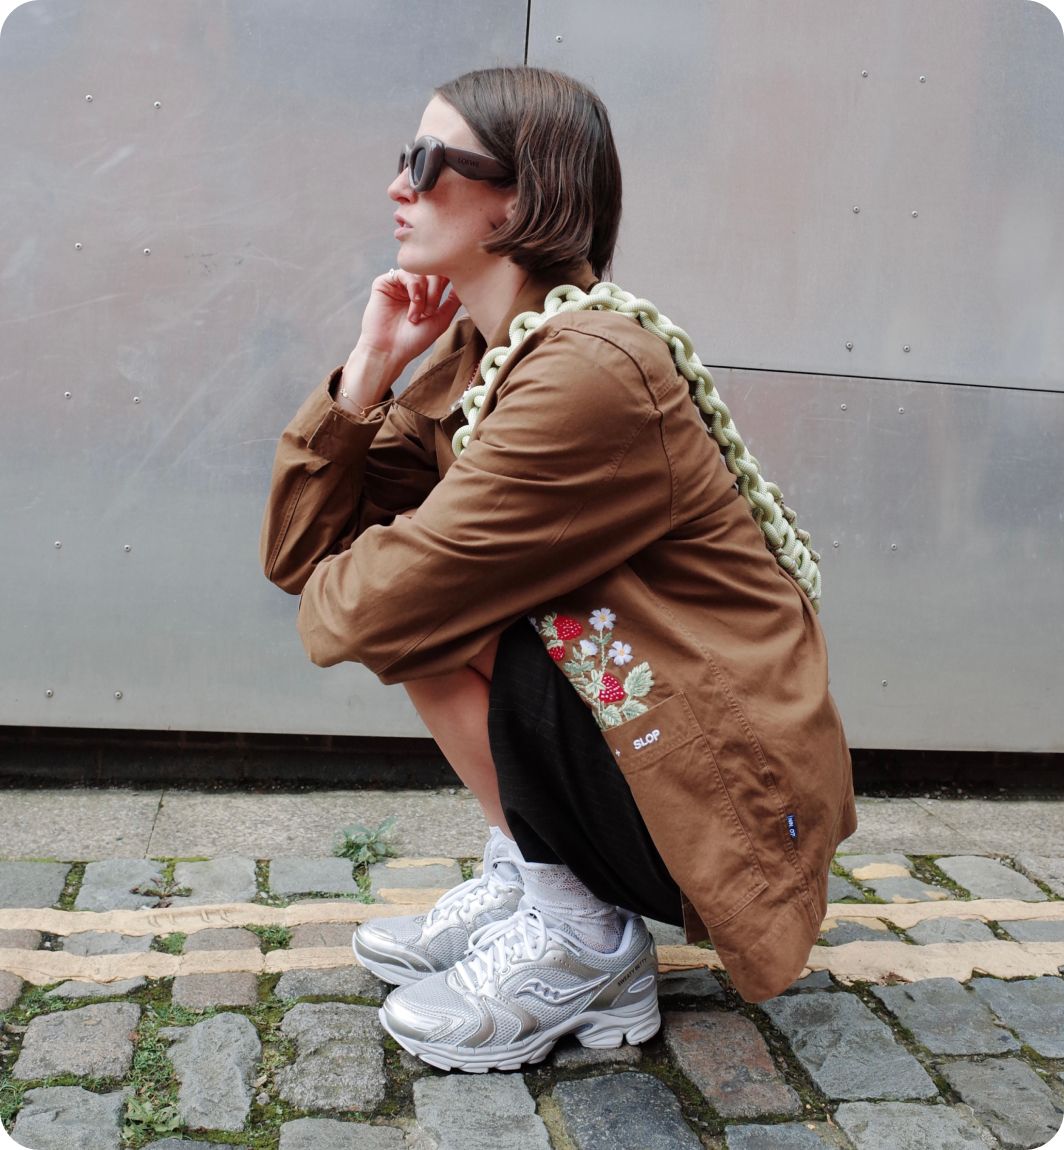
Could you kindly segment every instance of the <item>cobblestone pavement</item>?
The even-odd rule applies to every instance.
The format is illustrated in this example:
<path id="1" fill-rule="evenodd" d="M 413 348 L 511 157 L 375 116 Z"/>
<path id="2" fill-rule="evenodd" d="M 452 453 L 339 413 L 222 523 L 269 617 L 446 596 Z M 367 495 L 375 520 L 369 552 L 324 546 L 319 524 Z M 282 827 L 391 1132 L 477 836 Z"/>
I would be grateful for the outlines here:
<path id="1" fill-rule="evenodd" d="M 522 1073 L 442 1074 L 408 1056 L 383 1034 L 376 1017 L 386 987 L 355 963 L 348 944 L 355 921 L 429 904 L 438 890 L 469 874 L 474 860 L 424 855 L 359 866 L 335 857 L 174 859 L 0 860 L 0 1114 L 17 1144 L 33 1149 L 200 1150 L 221 1145 L 289 1150 L 648 1150 L 709 1147 L 725 1150 L 974 1150 L 1042 1147 L 1062 1128 L 1064 1090 L 1064 857 L 839 853 L 827 917 L 807 974 L 782 996 L 757 1006 L 742 1002 L 708 949 L 685 946 L 677 928 L 653 925 L 664 967 L 661 983 L 662 1031 L 643 1047 L 594 1052 L 565 1039 L 545 1062 Z"/>

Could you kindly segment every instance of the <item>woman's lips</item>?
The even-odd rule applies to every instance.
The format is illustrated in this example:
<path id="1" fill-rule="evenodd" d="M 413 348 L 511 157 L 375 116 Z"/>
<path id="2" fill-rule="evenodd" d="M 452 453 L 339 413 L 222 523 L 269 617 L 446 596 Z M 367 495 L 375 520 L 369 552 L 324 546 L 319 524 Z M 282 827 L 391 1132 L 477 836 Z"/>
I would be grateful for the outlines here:
<path id="1" fill-rule="evenodd" d="M 412 230 L 411 225 L 400 216 L 397 214 L 394 216 L 397 226 L 394 233 L 395 239 L 401 239 Z"/>

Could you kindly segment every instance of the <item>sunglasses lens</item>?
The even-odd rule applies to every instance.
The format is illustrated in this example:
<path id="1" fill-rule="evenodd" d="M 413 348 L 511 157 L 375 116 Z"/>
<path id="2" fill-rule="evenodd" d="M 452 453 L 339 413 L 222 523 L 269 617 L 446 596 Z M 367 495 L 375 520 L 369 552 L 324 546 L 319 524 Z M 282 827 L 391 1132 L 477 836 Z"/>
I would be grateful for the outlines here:
<path id="1" fill-rule="evenodd" d="M 412 151 L 410 158 L 410 163 L 411 171 L 410 176 L 411 186 L 417 190 L 422 181 L 425 174 L 427 159 L 427 150 L 423 147 L 418 147 Z"/>

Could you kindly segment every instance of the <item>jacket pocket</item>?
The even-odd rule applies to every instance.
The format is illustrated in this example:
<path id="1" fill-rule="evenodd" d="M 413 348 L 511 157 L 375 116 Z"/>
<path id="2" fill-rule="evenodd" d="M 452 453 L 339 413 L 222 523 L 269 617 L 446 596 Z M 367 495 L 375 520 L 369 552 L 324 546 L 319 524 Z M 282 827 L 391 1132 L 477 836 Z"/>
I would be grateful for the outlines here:
<path id="1" fill-rule="evenodd" d="M 614 758 L 626 778 L 650 834 L 669 871 L 710 930 L 735 915 L 768 886 L 752 842 L 735 809 L 708 742 L 682 691 L 654 706 L 639 717 L 603 732 Z"/>

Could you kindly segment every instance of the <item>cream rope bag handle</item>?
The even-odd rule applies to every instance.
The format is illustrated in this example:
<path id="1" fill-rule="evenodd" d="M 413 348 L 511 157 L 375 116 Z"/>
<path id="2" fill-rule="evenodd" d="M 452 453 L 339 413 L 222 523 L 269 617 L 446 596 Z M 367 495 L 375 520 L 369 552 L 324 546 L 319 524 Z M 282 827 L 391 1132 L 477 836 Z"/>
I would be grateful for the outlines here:
<path id="1" fill-rule="evenodd" d="M 615 284 L 602 281 L 586 292 L 573 285 L 560 285 L 547 294 L 543 312 L 521 312 L 509 327 L 510 345 L 489 349 L 479 363 L 481 381 L 467 388 L 460 402 L 468 423 L 454 434 L 452 445 L 457 456 L 464 450 L 480 415 L 486 395 L 499 369 L 523 340 L 549 318 L 565 312 L 589 310 L 610 310 L 629 316 L 669 345 L 678 370 L 689 383 L 692 398 L 700 412 L 709 432 L 721 448 L 726 463 L 779 565 L 797 582 L 818 612 L 820 604 L 819 554 L 811 548 L 810 534 L 797 527 L 795 512 L 785 505 L 780 488 L 762 477 L 757 460 L 747 450 L 709 373 L 696 354 L 689 336 L 645 299 L 636 298 Z"/>

